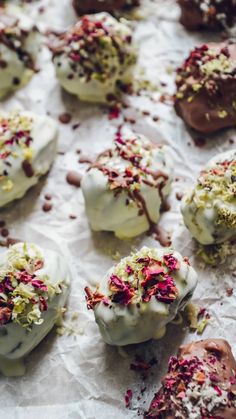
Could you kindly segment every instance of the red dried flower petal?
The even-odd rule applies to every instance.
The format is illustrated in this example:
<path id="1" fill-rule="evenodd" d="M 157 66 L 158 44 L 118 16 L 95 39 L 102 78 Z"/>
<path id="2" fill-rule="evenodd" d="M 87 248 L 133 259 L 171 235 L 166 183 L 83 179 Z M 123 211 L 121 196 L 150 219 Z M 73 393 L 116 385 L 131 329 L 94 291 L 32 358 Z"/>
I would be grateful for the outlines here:
<path id="1" fill-rule="evenodd" d="M 90 309 L 94 309 L 95 306 L 101 302 L 103 302 L 103 304 L 108 306 L 109 304 L 109 302 L 107 298 L 102 294 L 101 294 L 97 291 L 96 291 L 93 293 L 89 287 L 86 287 L 85 290 L 86 294 L 87 308 Z"/>
<path id="2" fill-rule="evenodd" d="M 40 311 L 46 311 L 48 309 L 48 305 L 44 297 L 40 296 L 39 301 L 40 299 Z"/>
<path id="3" fill-rule="evenodd" d="M 130 266 L 127 265 L 125 270 L 129 276 L 130 275 L 133 274 L 134 271 L 133 270 Z"/>
<path id="4" fill-rule="evenodd" d="M 108 119 L 111 120 L 119 118 L 120 114 L 120 109 L 117 107 L 113 107 L 111 108 L 110 108 L 109 112 Z"/>
<path id="5" fill-rule="evenodd" d="M 40 270 L 44 265 L 44 264 L 43 260 L 37 260 L 34 265 L 34 267 L 35 271 Z"/>
<path id="6" fill-rule="evenodd" d="M 125 404 L 126 408 L 127 408 L 131 406 L 132 396 L 133 398 L 133 393 L 131 389 L 128 389 L 125 396 Z"/>
<path id="7" fill-rule="evenodd" d="M 31 283 L 32 279 L 36 278 L 35 277 L 35 275 L 33 275 L 24 270 L 25 271 L 20 271 L 16 273 L 16 279 L 20 282 L 22 282 L 26 284 L 29 283 Z"/>
<path id="8" fill-rule="evenodd" d="M 115 275 L 111 275 L 110 279 L 109 280 L 110 289 L 112 292 L 112 301 L 119 304 L 129 305 L 132 301 L 133 298 L 135 294 L 135 289 L 128 283 L 124 283 L 119 277 Z"/>
<path id="9" fill-rule="evenodd" d="M 12 310 L 8 307 L 0 307 L 0 325 L 3 325 L 9 322 L 11 318 Z"/>
<path id="10" fill-rule="evenodd" d="M 222 391 L 219 387 L 219 386 L 214 385 L 213 387 L 219 396 L 223 395 L 222 394 Z"/>
<path id="11" fill-rule="evenodd" d="M 34 287 L 39 289 L 44 292 L 47 292 L 48 291 L 48 287 L 46 286 L 42 280 L 34 279 L 36 280 L 32 280 L 31 283 Z"/>
<path id="12" fill-rule="evenodd" d="M 165 264 L 170 271 L 178 270 L 180 267 L 180 262 L 171 254 L 167 254 L 169 255 L 164 255 L 163 259 L 164 259 Z"/>
<path id="13" fill-rule="evenodd" d="M 172 277 L 168 276 L 165 275 L 165 279 L 155 284 L 150 288 L 147 289 L 143 297 L 143 301 L 146 302 L 150 301 L 151 297 L 154 296 L 159 301 L 168 304 L 172 303 L 177 297 L 178 293 L 178 291 L 175 285 L 174 280 Z"/>

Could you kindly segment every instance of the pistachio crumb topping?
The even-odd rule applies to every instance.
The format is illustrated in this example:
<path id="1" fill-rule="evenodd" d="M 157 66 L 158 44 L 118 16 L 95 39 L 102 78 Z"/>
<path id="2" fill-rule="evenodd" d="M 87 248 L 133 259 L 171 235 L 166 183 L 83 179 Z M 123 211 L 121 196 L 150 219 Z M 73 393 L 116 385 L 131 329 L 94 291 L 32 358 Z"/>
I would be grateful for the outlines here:
<path id="1" fill-rule="evenodd" d="M 235 241 L 229 240 L 226 241 L 222 243 L 213 245 L 205 246 L 199 244 L 198 246 L 197 253 L 201 258 L 203 262 L 203 268 L 205 267 L 204 264 L 215 266 L 219 266 L 219 264 L 223 264 L 227 261 L 228 262 L 232 257 L 236 256 L 236 250 Z"/>
<path id="2" fill-rule="evenodd" d="M 196 95 L 197 95 L 204 89 L 208 94 L 210 96 L 214 95 L 218 90 L 220 81 L 228 79 L 235 79 L 236 71 L 236 61 L 231 58 L 227 44 L 219 50 L 205 44 L 195 48 L 184 62 L 183 66 L 177 69 L 177 75 L 176 79 L 177 91 L 176 98 L 180 100 L 185 99 L 192 101 Z M 219 110 L 218 114 L 219 118 L 225 118 L 228 113 L 224 110 Z"/>
<path id="3" fill-rule="evenodd" d="M 197 185 L 192 194 L 188 200 L 189 204 L 193 199 L 198 209 L 199 208 L 206 208 L 206 203 L 210 200 L 212 205 L 216 208 L 217 214 L 216 225 L 222 225 L 231 228 L 236 228 L 236 160 L 232 155 L 232 159 L 215 162 L 214 166 L 201 172 Z"/>
<path id="4" fill-rule="evenodd" d="M 47 311 L 49 302 L 53 299 L 56 294 L 60 294 L 62 282 L 58 281 L 58 283 L 52 284 L 49 277 L 41 272 L 44 267 L 44 259 L 38 247 L 31 244 L 24 243 L 23 247 L 13 246 L 8 250 L 6 257 L 0 268 L 0 326 L 12 322 L 16 323 L 23 327 L 30 329 L 34 324 L 38 325 L 42 324 L 44 320 L 42 316 L 43 312 Z"/>
<path id="5" fill-rule="evenodd" d="M 227 208 L 222 207 L 224 208 L 219 208 L 218 213 L 218 217 L 216 223 L 218 225 L 225 225 L 229 228 L 235 228 L 236 226 L 236 212 L 234 209 L 230 210 L 231 209 Z"/>

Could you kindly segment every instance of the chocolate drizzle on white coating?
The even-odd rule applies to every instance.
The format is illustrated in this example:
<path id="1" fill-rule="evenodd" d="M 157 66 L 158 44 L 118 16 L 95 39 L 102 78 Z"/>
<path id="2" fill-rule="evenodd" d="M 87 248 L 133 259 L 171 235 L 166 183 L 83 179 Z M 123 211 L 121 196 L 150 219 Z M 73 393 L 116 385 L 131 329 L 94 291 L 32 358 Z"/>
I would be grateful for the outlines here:
<path id="1" fill-rule="evenodd" d="M 110 149 L 100 154 L 95 162 L 88 168 L 88 174 L 96 169 L 105 176 L 107 184 L 107 188 L 113 195 L 115 200 L 123 195 L 126 196 L 125 206 L 135 205 L 137 209 L 137 217 L 145 217 L 148 223 L 149 229 L 152 229 L 155 222 L 150 211 L 150 206 L 147 204 L 145 196 L 142 191 L 142 187 L 149 188 L 157 191 L 154 193 L 158 195 L 162 203 L 166 195 L 166 188 L 170 181 L 170 170 L 164 159 L 159 168 L 154 166 L 153 157 L 154 153 L 162 153 L 162 147 L 148 141 L 133 133 L 124 136 L 119 128 L 114 141 L 114 146 Z M 114 161 L 114 165 L 110 163 Z"/>

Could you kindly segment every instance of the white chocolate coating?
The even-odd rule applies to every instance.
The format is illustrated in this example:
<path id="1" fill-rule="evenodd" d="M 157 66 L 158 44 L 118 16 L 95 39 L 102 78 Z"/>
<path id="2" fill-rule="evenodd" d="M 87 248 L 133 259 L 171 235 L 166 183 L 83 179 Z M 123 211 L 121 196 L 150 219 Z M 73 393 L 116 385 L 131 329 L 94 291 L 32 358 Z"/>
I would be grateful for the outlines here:
<path id="1" fill-rule="evenodd" d="M 87 16 L 90 21 L 95 22 L 101 21 L 108 32 L 108 35 L 104 36 L 100 42 L 100 46 L 97 47 L 96 53 L 92 52 L 91 53 L 85 52 L 84 54 L 87 58 L 86 66 L 93 69 L 92 74 L 88 76 L 86 69 L 79 61 L 72 60 L 70 56 L 71 52 L 82 55 L 81 41 L 74 42 L 64 46 L 61 53 L 54 56 L 53 60 L 55 67 L 57 77 L 60 83 L 65 90 L 77 96 L 81 100 L 90 102 L 103 103 L 107 103 L 107 96 L 117 92 L 117 82 L 130 83 L 132 79 L 133 70 L 133 66 L 135 62 L 135 51 L 133 45 L 125 40 L 131 37 L 132 33 L 128 26 L 119 22 L 107 13 L 99 13 Z M 119 49 L 114 46 L 110 38 L 110 33 L 116 37 L 119 45 Z M 96 71 L 97 66 L 101 66 L 102 70 Z M 120 60 L 120 53 L 125 60 Z M 76 24 L 81 26 L 81 20 Z"/>
<path id="2" fill-rule="evenodd" d="M 43 277 L 48 276 L 48 282 L 54 286 L 60 285 L 60 291 L 54 295 L 48 301 L 48 309 L 42 313 L 42 323 L 38 324 L 32 324 L 30 328 L 24 327 L 13 321 L 0 326 L 0 369 L 5 373 L 4 362 L 9 363 L 11 360 L 15 366 L 14 361 L 24 357 L 36 347 L 43 338 L 47 335 L 61 315 L 61 310 L 64 306 L 69 292 L 70 276 L 67 264 L 61 255 L 54 251 L 48 249 L 44 249 L 32 244 L 26 244 L 30 255 L 34 255 L 36 251 L 41 254 L 44 261 L 44 265 L 41 269 L 37 271 L 37 277 Z M 9 256 L 14 249 L 23 254 L 23 242 L 15 245 L 4 253 L 0 254 L 0 273 L 9 265 Z M 13 369 L 12 374 L 15 375 Z"/>
<path id="3" fill-rule="evenodd" d="M 202 173 L 195 188 L 184 197 L 182 203 L 182 214 L 186 225 L 195 239 L 203 245 L 207 245 L 221 243 L 236 236 L 236 150 L 230 150 L 220 154 L 211 159 Z M 220 165 L 225 162 L 231 162 L 229 167 L 222 171 L 222 165 Z M 215 170 L 215 174 L 211 172 Z"/>
<path id="4" fill-rule="evenodd" d="M 145 213 L 140 214 L 140 206 L 138 206 L 136 201 L 129 198 L 129 191 L 121 188 L 120 193 L 115 193 L 115 190 L 110 188 L 107 174 L 97 168 L 92 166 L 82 179 L 81 186 L 85 200 L 86 210 L 92 230 L 97 231 L 113 231 L 118 238 L 132 238 L 146 231 L 150 228 L 150 221 L 156 223 L 160 216 L 160 209 L 162 201 L 169 193 L 172 179 L 172 165 L 168 156 L 168 149 L 164 146 L 153 146 L 147 138 L 141 135 L 138 135 L 127 129 L 123 129 L 122 134 L 124 141 L 135 139 L 138 152 L 142 157 L 140 166 L 145 167 L 154 172 L 159 171 L 168 177 L 165 180 L 161 175 L 158 181 L 159 185 L 164 179 L 164 185 L 161 190 L 157 185 L 152 186 L 143 181 L 148 179 L 153 183 L 153 179 L 150 174 L 143 178 L 141 174 L 141 180 L 137 185 L 137 189 L 145 202 L 146 208 L 148 212 L 150 220 L 149 221 Z M 116 150 L 116 145 L 114 144 L 110 156 L 98 157 L 97 163 L 100 163 L 110 170 L 115 169 L 123 175 L 128 167 L 136 173 L 135 168 L 131 161 L 124 159 Z M 130 190 L 136 189 L 134 185 L 131 185 Z M 129 199 L 129 203 L 127 206 L 127 199 Z"/>
<path id="5" fill-rule="evenodd" d="M 14 92 L 28 83 L 34 74 L 34 70 L 26 65 L 16 50 L 12 49 L 2 42 L 0 36 L 0 52 L 1 60 L 5 64 L 0 66 L 0 99 L 5 98 L 10 93 Z M 21 12 L 20 9 L 15 6 L 7 5 L 3 11 L 0 7 L 0 28 L 13 31 L 13 40 L 14 38 L 14 30 L 17 35 L 21 29 L 28 32 L 27 36 L 23 37 L 21 42 L 16 35 L 15 39 L 15 45 L 28 54 L 29 54 L 33 62 L 35 62 L 39 48 L 39 33 L 33 28 L 33 24 L 30 19 Z M 8 29 L 8 25 L 12 29 Z M 13 81 L 17 79 L 17 83 Z M 15 25 L 15 30 L 13 25 Z"/>
<path id="6" fill-rule="evenodd" d="M 15 130 L 9 130 L 9 138 L 19 131 L 25 126 L 32 140 L 29 147 L 18 147 L 15 143 L 6 147 L 9 150 L 14 152 L 5 159 L 0 159 L 0 170 L 1 174 L 7 169 L 7 176 L 0 177 L 0 207 L 1 207 L 16 199 L 22 198 L 29 188 L 36 184 L 41 176 L 47 173 L 51 166 L 56 155 L 57 139 L 57 127 L 55 122 L 47 116 L 41 116 L 27 111 L 8 114 L 0 113 L 0 154 L 5 151 L 5 146 L 1 144 L 7 138 L 3 130 L 2 126 L 4 119 L 14 124 L 14 121 L 24 121 L 19 123 Z M 33 174 L 31 177 L 27 176 L 21 165 L 26 157 L 33 170 Z M 6 159 L 11 164 L 6 166 Z"/>
<path id="7" fill-rule="evenodd" d="M 110 269 L 107 274 L 99 284 L 98 288 L 98 292 L 105 296 L 109 303 L 106 305 L 101 301 L 93 307 L 96 321 L 99 327 L 101 335 L 107 344 L 121 346 L 143 342 L 153 338 L 158 339 L 162 337 L 165 333 L 166 325 L 174 319 L 180 309 L 184 308 L 185 304 L 189 301 L 197 283 L 197 275 L 193 268 L 187 263 L 179 253 L 168 249 L 164 250 L 144 247 L 135 254 L 121 260 L 119 264 L 115 267 Z M 142 258 L 148 256 L 162 262 L 163 256 L 171 253 L 177 260 L 179 264 L 178 270 L 173 271 L 171 275 L 174 281 L 177 293 L 176 297 L 172 302 L 168 304 L 162 301 L 158 301 L 154 294 L 148 302 L 143 301 L 141 297 L 143 290 L 139 282 L 138 290 L 130 305 L 120 304 L 112 301 L 111 293 L 111 289 L 109 285 L 109 280 L 113 274 L 117 275 L 125 281 L 128 280 L 125 270 L 127 266 L 132 266 L 132 261 L 136 258 Z M 130 282 L 134 278 L 131 273 Z"/>

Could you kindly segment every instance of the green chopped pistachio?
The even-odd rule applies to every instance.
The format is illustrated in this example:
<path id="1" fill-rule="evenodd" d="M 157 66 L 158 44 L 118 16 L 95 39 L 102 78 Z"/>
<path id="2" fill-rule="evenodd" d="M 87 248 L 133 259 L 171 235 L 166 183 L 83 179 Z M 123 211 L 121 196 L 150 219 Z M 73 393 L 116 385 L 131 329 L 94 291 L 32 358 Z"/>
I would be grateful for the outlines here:
<path id="1" fill-rule="evenodd" d="M 223 110 L 222 111 L 218 111 L 218 116 L 223 119 L 227 117 L 228 115 L 227 111 Z"/>
<path id="2" fill-rule="evenodd" d="M 209 322 L 209 320 L 207 319 L 203 319 L 198 325 L 197 330 L 197 334 L 201 335 L 204 331 L 206 327 Z"/>
<path id="3" fill-rule="evenodd" d="M 0 267 L 0 282 L 2 290 L 1 297 L 5 302 L 3 307 L 0 307 L 0 324 L 2 325 L 11 321 L 30 330 L 33 324 L 38 325 L 43 324 L 43 312 L 48 309 L 48 304 L 56 294 L 62 293 L 62 280 L 55 284 L 50 283 L 49 278 L 43 273 L 44 259 L 39 249 L 37 246 L 24 244 L 12 246 L 7 253 L 6 258 Z"/>

